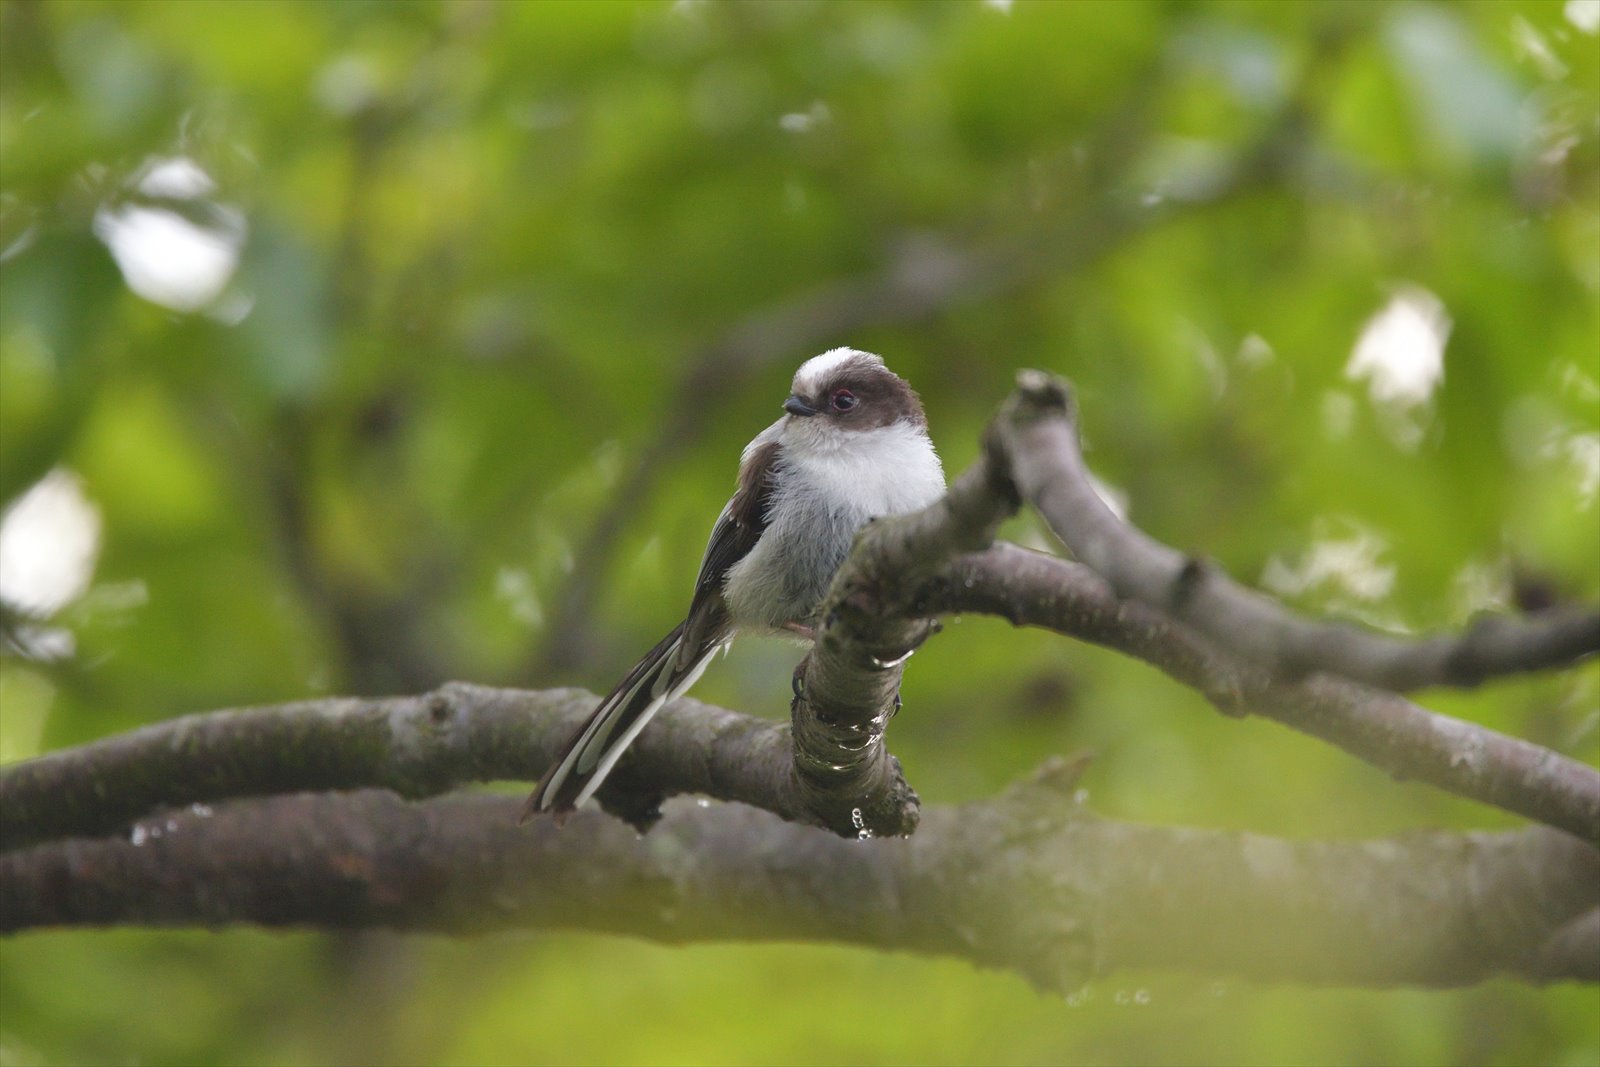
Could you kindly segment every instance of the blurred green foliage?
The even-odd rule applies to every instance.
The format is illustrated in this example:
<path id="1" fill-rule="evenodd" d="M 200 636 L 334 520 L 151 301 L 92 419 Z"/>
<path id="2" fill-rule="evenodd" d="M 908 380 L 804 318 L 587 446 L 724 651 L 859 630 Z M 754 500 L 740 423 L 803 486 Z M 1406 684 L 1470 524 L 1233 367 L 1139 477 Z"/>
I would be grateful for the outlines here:
<path id="1" fill-rule="evenodd" d="M 743 442 L 776 416 L 793 366 L 825 346 L 868 347 L 919 387 L 950 470 L 971 462 L 983 422 L 1020 366 L 1043 366 L 1076 380 L 1092 463 L 1144 528 L 1314 610 L 1411 630 L 1458 626 L 1478 611 L 1600 594 L 1600 61 L 1594 0 L 1454 3 L 489 3 L 43 2 L 0 2 L 0 500 L 13 502 L 54 468 L 71 470 L 101 522 L 90 587 L 44 620 L 7 622 L 33 654 L 0 658 L 0 754 L 9 761 L 190 711 L 329 693 L 415 689 L 443 679 L 602 688 L 675 621 Z M 1115 975 L 1066 1004 L 967 965 L 828 947 L 658 947 L 572 935 L 476 940 L 122 931 L 33 934 L 0 944 L 0 1066 L 102 1062 L 1176 1062 L 1597 1063 L 1600 1052 L 1596 991 L 1501 985 L 1438 993 L 1263 989 L 1197 977 Z M 1339 837 L 1515 821 L 1381 773 L 1269 723 L 1225 721 L 1147 668 L 1101 651 L 973 617 L 951 626 L 912 663 L 890 742 L 929 803 L 987 797 L 1052 753 L 1094 749 L 1090 805 L 1112 817 Z M 1424 697 L 1424 703 L 1593 761 L 1600 757 L 1600 669 Z M 174 227 L 223 264 L 211 292 L 161 297 L 107 250 L 135 222 L 166 227 L 154 256 L 171 267 Z M 916 286 L 987 254 L 994 264 L 920 309 L 867 302 L 835 337 L 790 328 L 820 316 L 824 285 L 897 276 Z M 696 695 L 757 714 L 783 715 L 793 648 L 749 641 L 709 674 Z M 1425 381 L 1398 399 L 1349 369 L 1360 338 L 1387 311 L 1405 338 L 1387 365 Z M 629 495 L 614 543 L 594 532 L 621 485 Z M 561 600 L 574 574 L 597 576 L 575 612 Z M 1445 338 L 1442 381 L 1428 379 L 1427 337 Z M 1025 516 L 1006 535 L 1043 546 L 1048 536 Z M 173 184 L 178 159 L 213 183 Z"/>

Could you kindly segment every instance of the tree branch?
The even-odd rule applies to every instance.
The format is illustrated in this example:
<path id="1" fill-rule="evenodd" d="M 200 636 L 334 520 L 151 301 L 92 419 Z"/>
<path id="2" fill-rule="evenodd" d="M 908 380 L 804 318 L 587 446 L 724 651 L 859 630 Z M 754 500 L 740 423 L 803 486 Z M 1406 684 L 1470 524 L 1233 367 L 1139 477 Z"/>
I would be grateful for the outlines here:
<path id="1" fill-rule="evenodd" d="M 1283 682 L 1148 604 L 1119 598 L 1106 580 L 1085 565 L 999 543 L 987 551 L 960 557 L 921 588 L 919 607 L 929 613 L 985 612 L 1003 615 L 1016 624 L 1037 626 L 1110 647 L 1145 661 L 1199 691 L 1228 716 L 1255 714 L 1327 741 L 1397 777 L 1425 781 L 1453 793 L 1524 815 L 1600 845 L 1600 773 L 1581 762 L 1523 740 L 1424 709 L 1400 696 L 1328 674 Z"/>
<path id="2" fill-rule="evenodd" d="M 1600 978 L 1600 958 L 1573 948 L 1574 934 L 1600 906 L 1600 853 L 1556 832 L 1425 834 L 1363 842 L 1299 842 L 1218 831 L 1156 828 L 1094 819 L 1070 801 L 1074 773 L 1059 763 L 989 803 L 928 810 L 916 837 L 857 843 L 737 805 L 674 804 L 648 837 L 595 813 L 577 813 L 563 830 L 546 820 L 519 829 L 516 797 L 454 797 L 410 804 L 387 792 L 303 794 L 179 811 L 142 822 L 125 838 L 54 842 L 0 855 L 0 930 L 11 932 L 43 926 L 125 924 L 381 927 L 454 933 L 574 927 L 675 943 L 723 939 L 830 941 L 959 957 L 1020 972 L 1045 989 L 1065 990 L 1124 967 L 1165 968 L 1265 980 L 1384 985 L 1459 985 L 1502 973 L 1536 981 Z"/>
<path id="3" fill-rule="evenodd" d="M 582 690 L 519 691 L 450 683 L 427 695 L 387 698 L 335 698 L 185 716 L 0 769 L 0 851 L 51 839 L 117 832 L 151 810 L 247 796 L 380 787 L 414 799 L 438 794 L 465 783 L 533 777 L 547 765 L 573 728 L 591 713 L 596 697 Z M 787 728 L 686 699 L 677 701 L 640 736 L 608 782 L 601 796 L 697 792 L 763 806 L 795 821 L 814 821 L 791 779 L 792 754 Z"/>
<path id="4" fill-rule="evenodd" d="M 1114 517 L 1090 487 L 1077 447 L 1068 385 L 1038 372 L 1024 372 L 985 434 L 983 455 L 952 486 L 946 498 L 916 514 L 878 520 L 863 530 L 834 582 L 813 660 L 859 665 L 837 699 L 873 682 L 862 666 L 895 661 L 915 649 L 923 616 L 976 609 L 1111 645 L 1148 661 L 1199 690 L 1228 715 L 1255 713 L 1326 740 L 1398 777 L 1420 779 L 1460 795 L 1530 817 L 1600 845 L 1600 772 L 1556 752 L 1421 708 L 1396 694 L 1332 674 L 1284 675 L 1278 663 L 1239 650 L 1275 646 L 1278 623 L 1300 633 L 1347 631 L 1355 644 L 1367 638 L 1398 653 L 1404 642 L 1297 619 L 1263 597 L 1180 564 L 1172 577 L 1181 588 L 1209 584 L 1222 599 L 1252 604 L 1255 638 L 1217 638 L 1218 621 L 1183 610 L 1196 603 L 1191 589 L 1170 612 L 1151 590 L 1168 588 L 1137 568 L 1119 589 L 1116 579 L 1129 558 L 1178 556 Z M 1082 521 L 1065 539 L 1089 565 L 1078 569 L 1047 556 L 1000 548 L 951 563 L 955 553 L 987 544 L 1001 520 L 1017 509 L 1019 494 L 1037 505 L 1050 522 Z M 886 718 L 881 687 L 847 722 L 878 747 Z M 1526 650 L 1532 636 L 1555 640 L 1536 626 L 1504 646 Z M 1558 665 L 1554 658 L 1540 651 L 1517 666 Z M 1247 630 L 1251 622 L 1225 611 L 1224 618 Z M 1450 646 L 1442 637 L 1417 648 Z M 1482 650 L 1468 639 L 1455 647 Z"/>
<path id="5" fill-rule="evenodd" d="M 1564 667 L 1600 651 L 1600 611 L 1588 609 L 1547 613 L 1530 619 L 1484 618 L 1463 635 L 1410 639 L 1387 636 L 1348 625 L 1303 619 L 1272 600 L 1231 580 L 1215 565 L 1166 546 L 1114 515 L 1094 490 L 1081 454 L 1070 386 L 1062 380 L 1032 370 L 1019 375 L 1019 391 L 1031 400 L 1026 416 L 1000 420 L 995 426 L 1004 443 L 1010 472 L 1024 497 L 1035 506 L 1074 556 L 1105 577 L 1120 597 L 1147 602 L 1198 630 L 1218 645 L 1281 676 L 1294 679 L 1319 670 L 1399 693 L 1431 685 L 1472 686 L 1492 677 Z"/>

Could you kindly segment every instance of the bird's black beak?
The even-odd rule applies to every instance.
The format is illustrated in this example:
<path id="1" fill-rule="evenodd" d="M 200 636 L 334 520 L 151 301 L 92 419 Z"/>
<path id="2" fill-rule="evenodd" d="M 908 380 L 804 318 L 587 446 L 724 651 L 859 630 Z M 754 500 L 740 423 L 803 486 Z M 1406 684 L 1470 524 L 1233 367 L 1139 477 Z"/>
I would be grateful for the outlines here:
<path id="1" fill-rule="evenodd" d="M 818 414 L 818 409 L 814 408 L 798 395 L 790 395 L 784 403 L 783 407 L 789 414 L 802 417 L 808 417 Z"/>

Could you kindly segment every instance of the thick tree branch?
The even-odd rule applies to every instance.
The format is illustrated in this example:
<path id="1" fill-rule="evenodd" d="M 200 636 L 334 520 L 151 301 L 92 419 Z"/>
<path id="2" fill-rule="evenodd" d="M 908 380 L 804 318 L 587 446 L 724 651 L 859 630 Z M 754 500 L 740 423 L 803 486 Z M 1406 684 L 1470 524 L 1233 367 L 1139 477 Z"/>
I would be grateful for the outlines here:
<path id="1" fill-rule="evenodd" d="M 643 837 L 599 814 L 579 813 L 561 830 L 547 820 L 519 829 L 516 797 L 455 797 L 411 804 L 387 792 L 304 794 L 179 811 L 145 820 L 122 838 L 54 842 L 0 855 L 0 930 L 126 923 L 211 926 L 239 923 L 476 932 L 514 928 L 574 927 L 673 942 L 737 939 L 832 941 L 955 956 L 1020 972 L 1042 987 L 1064 990 L 1125 967 L 1176 969 L 1257 979 L 1380 985 L 1458 985 L 1505 973 L 1536 981 L 1600 978 L 1600 957 L 1573 950 L 1576 934 L 1600 906 L 1600 852 L 1545 829 L 1493 834 L 1426 834 L 1364 842 L 1299 842 L 1217 831 L 1156 828 L 1095 819 L 1072 803 L 1073 774 L 1059 764 L 992 802 L 928 811 L 915 838 L 858 842 L 792 824 L 743 806 L 674 803 L 652 833 Z"/>
<path id="2" fill-rule="evenodd" d="M 389 698 L 338 698 L 185 716 L 0 769 L 0 849 L 12 849 L 48 839 L 116 832 L 150 811 L 245 796 L 382 787 L 411 798 L 435 795 L 465 783 L 533 777 L 546 766 L 570 731 L 592 711 L 596 696 L 582 690 L 520 691 L 451 683 L 427 695 Z M 601 798 L 697 792 L 765 807 L 791 820 L 816 821 L 792 780 L 792 752 L 786 727 L 685 699 L 676 702 L 643 733 L 608 782 Z"/>
<path id="3" fill-rule="evenodd" d="M 1387 636 L 1348 625 L 1303 619 L 1273 600 L 1233 581 L 1214 565 L 1164 545 L 1114 515 L 1093 488 L 1079 448 L 1075 410 L 1068 383 L 1037 371 L 1019 375 L 1019 390 L 1031 400 L 1026 418 L 997 419 L 996 429 L 1004 443 L 1011 475 L 1025 498 L 1036 507 L 1074 556 L 1105 577 L 1119 596 L 1155 606 L 1202 632 L 1213 642 L 1287 679 L 1322 671 L 1399 693 L 1431 685 L 1472 686 L 1492 677 L 1564 667 L 1600 651 L 1600 611 L 1589 609 L 1553 612 L 1529 619 L 1485 618 L 1462 635 L 1412 639 Z"/>

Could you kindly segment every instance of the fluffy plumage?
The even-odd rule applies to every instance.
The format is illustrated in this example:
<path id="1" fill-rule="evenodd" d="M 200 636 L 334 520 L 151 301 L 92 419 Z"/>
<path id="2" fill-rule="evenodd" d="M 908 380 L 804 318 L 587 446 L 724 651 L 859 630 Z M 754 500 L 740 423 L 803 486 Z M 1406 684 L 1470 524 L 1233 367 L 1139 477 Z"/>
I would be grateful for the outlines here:
<path id="1" fill-rule="evenodd" d="M 573 734 L 528 800 L 523 818 L 541 811 L 567 812 L 592 796 L 625 750 L 654 714 L 696 682 L 715 652 L 740 632 L 798 631 L 812 628 L 822 599 L 860 527 L 873 517 L 917 510 L 940 498 L 945 488 L 942 466 L 926 432 L 926 421 L 916 393 L 875 355 L 842 347 L 808 360 L 796 373 L 784 416 L 761 432 L 743 451 L 737 489 L 715 524 L 700 568 L 687 617 L 638 663 Z"/>

